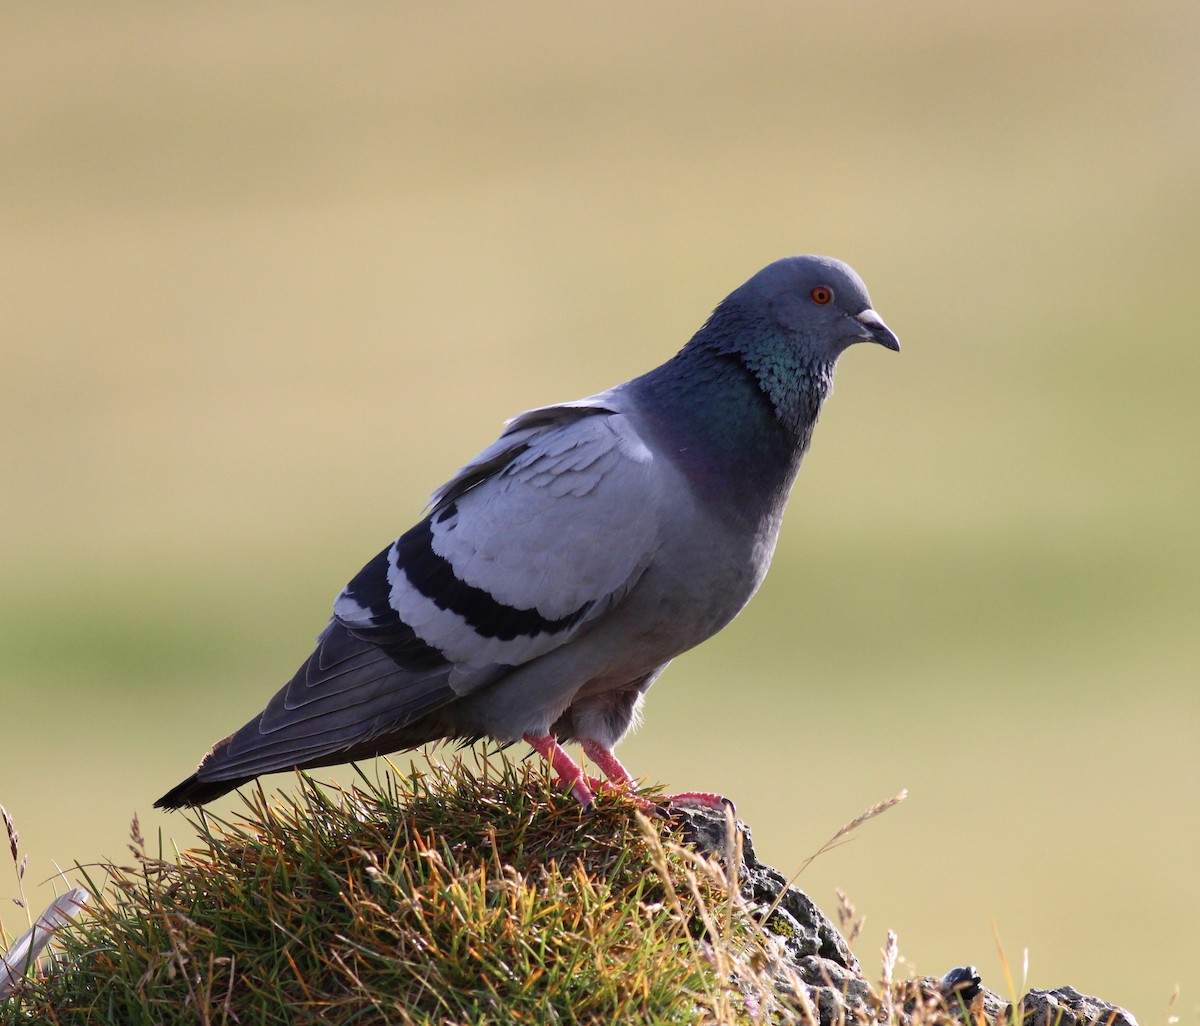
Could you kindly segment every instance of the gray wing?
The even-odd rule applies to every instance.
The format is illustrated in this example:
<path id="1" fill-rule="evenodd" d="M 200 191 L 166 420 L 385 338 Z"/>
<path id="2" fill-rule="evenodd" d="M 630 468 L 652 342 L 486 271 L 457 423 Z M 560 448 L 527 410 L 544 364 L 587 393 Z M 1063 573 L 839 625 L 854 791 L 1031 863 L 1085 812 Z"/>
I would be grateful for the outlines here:
<path id="1" fill-rule="evenodd" d="M 475 689 L 478 672 L 494 665 L 519 666 L 561 645 L 619 601 L 637 581 L 657 550 L 662 507 L 656 490 L 660 478 L 651 452 L 624 415 L 608 407 L 574 405 L 533 410 L 511 421 L 504 435 L 436 493 L 428 516 L 385 551 L 353 581 L 334 604 L 335 619 L 362 637 L 383 637 L 401 625 L 453 665 L 450 682 L 459 695 Z"/>
<path id="2" fill-rule="evenodd" d="M 333 617 L 309 659 L 259 716 L 213 749 L 199 767 L 191 792 L 186 781 L 159 801 L 170 806 L 210 799 L 188 797 L 216 782 L 230 781 L 217 794 L 262 773 L 294 767 L 322 765 L 408 747 L 433 739 L 405 732 L 424 716 L 500 678 L 510 670 L 567 643 L 622 600 L 651 562 L 659 544 L 662 502 L 654 457 L 610 393 L 577 403 L 531 410 L 511 420 L 499 440 L 481 453 L 436 493 L 425 518 L 365 566 L 336 599 Z"/>

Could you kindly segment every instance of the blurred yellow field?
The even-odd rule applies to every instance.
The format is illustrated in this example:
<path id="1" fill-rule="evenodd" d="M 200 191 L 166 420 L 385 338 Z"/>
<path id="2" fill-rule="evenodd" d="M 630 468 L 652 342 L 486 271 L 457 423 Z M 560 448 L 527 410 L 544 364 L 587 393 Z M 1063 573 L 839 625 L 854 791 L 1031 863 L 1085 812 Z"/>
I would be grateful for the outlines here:
<path id="1" fill-rule="evenodd" d="M 130 816 L 186 847 L 187 822 L 149 809 L 218 736 L 246 720 L 304 659 L 338 589 L 418 513 L 429 493 L 523 408 L 589 394 L 656 365 L 682 345 L 720 298 L 765 263 L 792 252 L 829 252 L 855 265 L 905 349 L 897 358 L 851 352 L 798 481 L 771 578 L 735 625 L 670 669 L 651 692 L 645 728 L 621 750 L 635 769 L 676 789 L 717 788 L 735 798 L 763 859 L 790 872 L 859 810 L 907 786 L 910 799 L 811 865 L 798 882 L 828 909 L 839 886 L 869 918 L 858 955 L 870 963 L 892 927 L 911 968 L 934 974 L 972 961 L 993 990 L 1005 990 L 994 930 L 1016 966 L 1029 948 L 1030 986 L 1075 985 L 1161 1023 L 1175 984 L 1185 1022 L 1200 1010 L 1200 755 L 1199 351 L 1193 310 L 1200 273 L 1200 10 L 1194 3 L 985 6 L 926 0 L 903 5 L 688 4 L 27 7 L 0 13 L 6 56 L 0 64 L 0 281 L 0 512 L 0 799 L 20 828 L 30 904 L 49 902 L 54 866 L 122 856 Z M 15 875 L 0 868 L 0 917 L 9 934 L 25 929 Z"/>

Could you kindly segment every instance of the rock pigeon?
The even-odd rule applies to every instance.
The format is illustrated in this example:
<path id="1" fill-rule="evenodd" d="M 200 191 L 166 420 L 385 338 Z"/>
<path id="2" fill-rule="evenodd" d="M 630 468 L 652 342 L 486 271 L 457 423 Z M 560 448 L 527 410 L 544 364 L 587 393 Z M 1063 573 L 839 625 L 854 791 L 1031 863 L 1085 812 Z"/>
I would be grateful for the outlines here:
<path id="1" fill-rule="evenodd" d="M 726 298 L 682 350 L 658 368 L 590 398 L 529 410 L 508 421 L 502 434 L 435 493 L 422 519 L 369 562 L 340 593 L 312 654 L 258 716 L 210 749 L 193 774 L 155 802 L 162 809 L 204 804 L 267 772 L 331 765 L 403 750 L 442 739 L 525 741 L 550 762 L 562 785 L 586 808 L 599 787 L 637 788 L 612 750 L 639 717 L 645 694 L 670 661 L 728 625 L 760 586 L 771 560 L 787 498 L 843 350 L 860 341 L 899 351 L 898 339 L 872 308 L 864 283 L 848 265 L 828 257 L 796 256 L 771 263 Z M 574 740 L 610 783 L 589 776 L 561 745 Z M 720 795 L 691 791 L 675 799 L 715 803 Z"/>

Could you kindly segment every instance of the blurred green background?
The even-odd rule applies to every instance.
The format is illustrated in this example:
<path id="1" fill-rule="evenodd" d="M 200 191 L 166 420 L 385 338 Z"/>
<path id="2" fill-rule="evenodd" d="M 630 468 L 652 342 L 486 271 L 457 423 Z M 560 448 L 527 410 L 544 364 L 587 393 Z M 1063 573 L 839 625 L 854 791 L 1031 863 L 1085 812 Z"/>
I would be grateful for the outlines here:
<path id="1" fill-rule="evenodd" d="M 668 672 L 651 693 L 646 726 L 621 749 L 632 769 L 678 789 L 717 788 L 735 798 L 763 858 L 790 873 L 848 818 L 906 785 L 910 799 L 813 864 L 798 882 L 829 910 L 840 886 L 868 918 L 858 954 L 871 966 L 891 927 L 911 968 L 933 974 L 972 961 L 1004 992 L 995 929 L 1018 976 L 1026 947 L 1031 986 L 1076 985 L 1163 1023 L 1175 984 L 1185 1022 L 1200 1008 L 1199 554 L 1200 4 L 975 4 L 926 0 L 901 4 L 24 5 L 0 12 L 2 558 L 0 796 L 20 828 L 31 904 L 49 901 L 53 865 L 121 856 L 131 814 L 186 847 L 188 824 L 149 808 L 222 735 L 255 713 L 302 659 L 342 584 L 418 514 L 428 494 L 522 408 L 594 393 L 672 355 L 724 294 L 768 261 L 797 251 L 837 254 L 858 268 L 904 351 L 852 350 L 796 488 L 772 576 L 742 619 Z M 0 872 L 4 928 L 23 930 L 14 873 Z"/>

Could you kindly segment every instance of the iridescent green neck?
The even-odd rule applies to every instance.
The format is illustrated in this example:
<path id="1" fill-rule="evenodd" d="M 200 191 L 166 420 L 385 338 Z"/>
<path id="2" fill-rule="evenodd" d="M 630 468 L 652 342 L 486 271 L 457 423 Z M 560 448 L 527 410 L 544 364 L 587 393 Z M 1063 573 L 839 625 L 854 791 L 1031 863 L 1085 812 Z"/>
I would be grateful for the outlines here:
<path id="1" fill-rule="evenodd" d="M 651 417 L 658 440 L 695 486 L 709 498 L 745 505 L 748 514 L 757 515 L 785 499 L 810 440 L 821 402 L 828 390 L 829 376 L 789 365 L 787 355 L 748 353 L 704 336 L 711 323 L 683 350 L 666 364 L 629 383 L 639 398 L 639 408 Z"/>

